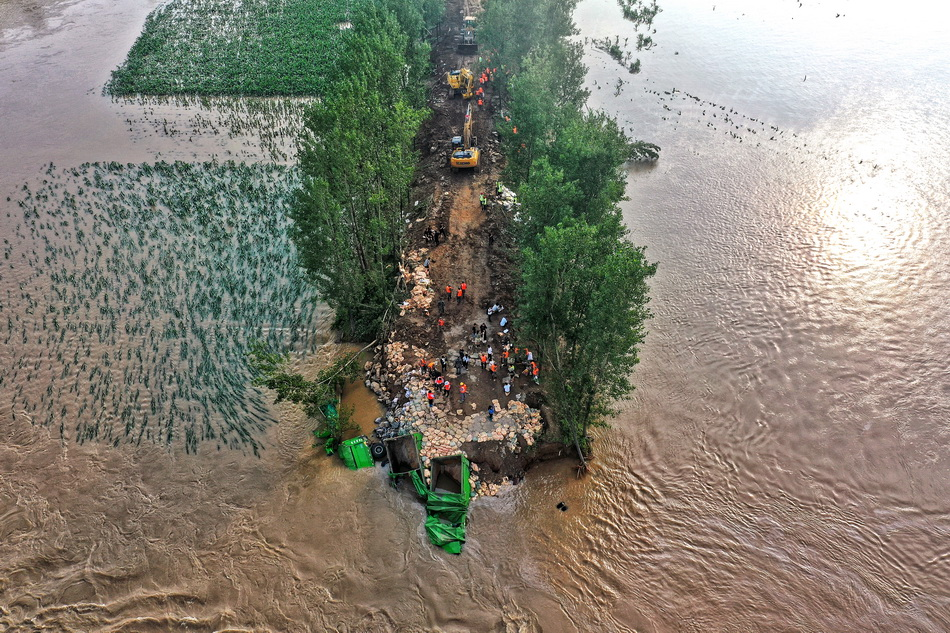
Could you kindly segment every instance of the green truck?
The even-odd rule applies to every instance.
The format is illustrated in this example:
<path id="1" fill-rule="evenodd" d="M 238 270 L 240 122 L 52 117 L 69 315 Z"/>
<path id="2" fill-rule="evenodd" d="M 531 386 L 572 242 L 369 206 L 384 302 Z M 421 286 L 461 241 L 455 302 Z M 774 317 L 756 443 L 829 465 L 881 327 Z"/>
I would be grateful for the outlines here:
<path id="1" fill-rule="evenodd" d="M 460 554 L 464 543 L 468 508 L 471 497 L 470 474 L 470 462 L 464 454 L 431 459 L 429 484 L 426 483 L 420 453 L 422 436 L 418 432 L 385 440 L 384 444 L 390 467 L 390 476 L 394 487 L 402 477 L 409 477 L 417 493 L 426 505 L 427 515 L 425 526 L 431 542 L 450 553 Z"/>
<path id="2" fill-rule="evenodd" d="M 376 460 L 385 456 L 389 461 L 391 483 L 395 488 L 401 479 L 408 477 L 417 493 L 426 505 L 427 515 L 425 526 L 431 542 L 450 553 L 459 554 L 465 541 L 465 530 L 469 503 L 472 496 L 470 481 L 470 462 L 464 454 L 431 459 L 429 483 L 426 483 L 421 455 L 422 436 L 419 432 L 387 439 L 381 444 L 370 444 L 367 436 L 360 436 L 333 444 L 327 436 L 324 445 L 329 455 L 336 453 L 347 467 L 353 470 L 374 466 Z M 335 406 L 329 405 L 326 414 L 331 415 L 336 413 Z"/>

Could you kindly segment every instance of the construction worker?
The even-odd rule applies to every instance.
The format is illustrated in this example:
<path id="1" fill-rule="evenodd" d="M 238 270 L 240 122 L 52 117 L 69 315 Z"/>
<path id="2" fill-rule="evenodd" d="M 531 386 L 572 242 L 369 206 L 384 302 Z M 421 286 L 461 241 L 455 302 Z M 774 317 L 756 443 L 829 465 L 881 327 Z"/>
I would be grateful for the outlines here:
<path id="1" fill-rule="evenodd" d="M 462 293 L 463 298 L 467 289 L 467 284 L 464 280 L 461 284 L 460 288 Z"/>
<path id="2" fill-rule="evenodd" d="M 435 382 L 436 388 L 441 388 L 445 382 L 444 378 L 440 375 L 435 379 Z"/>
<path id="3" fill-rule="evenodd" d="M 485 209 L 487 205 L 487 199 L 485 195 L 481 194 L 479 198 L 480 205 L 482 209 Z"/>
<path id="4" fill-rule="evenodd" d="M 442 317 L 441 316 L 438 320 L 438 325 L 440 328 L 444 328 L 445 324 L 445 319 Z"/>
<path id="5" fill-rule="evenodd" d="M 452 290 L 453 290 L 452 286 L 448 285 L 446 285 L 445 289 L 446 295 L 446 299 L 450 301 L 452 297 Z"/>
<path id="6" fill-rule="evenodd" d="M 495 409 L 493 404 L 492 403 L 487 411 L 488 419 L 490 423 L 493 422 L 493 418 L 495 414 Z"/>
<path id="7" fill-rule="evenodd" d="M 479 98 L 477 102 L 478 107 L 482 107 L 484 104 L 484 102 L 482 98 Z"/>
<path id="8" fill-rule="evenodd" d="M 459 288 L 456 294 L 456 304 L 461 303 L 463 296 L 464 292 L 462 288 Z"/>
<path id="9" fill-rule="evenodd" d="M 465 383 L 463 382 L 459 385 L 460 399 L 461 403 L 464 403 L 468 389 Z"/>
<path id="10" fill-rule="evenodd" d="M 431 390 L 427 390 L 427 399 L 429 408 L 432 408 L 434 404 L 434 395 L 432 391 Z"/>
<path id="11" fill-rule="evenodd" d="M 443 388 L 446 398 L 448 398 L 450 394 L 451 388 L 451 384 L 449 381 L 445 381 Z"/>
<path id="12" fill-rule="evenodd" d="M 497 367 L 496 362 L 492 361 L 489 366 L 490 375 L 492 380 L 496 380 L 497 374 Z"/>
<path id="13" fill-rule="evenodd" d="M 483 369 L 484 370 L 487 368 L 488 358 L 486 354 L 482 353 L 480 356 L 480 362 Z"/>

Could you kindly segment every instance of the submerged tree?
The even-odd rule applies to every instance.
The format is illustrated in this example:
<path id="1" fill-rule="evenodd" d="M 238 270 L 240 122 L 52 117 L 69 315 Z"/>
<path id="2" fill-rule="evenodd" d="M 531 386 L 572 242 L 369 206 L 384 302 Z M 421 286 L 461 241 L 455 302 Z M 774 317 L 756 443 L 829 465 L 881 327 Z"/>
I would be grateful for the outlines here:
<path id="1" fill-rule="evenodd" d="M 254 384 L 276 391 L 276 402 L 287 401 L 302 405 L 305 414 L 316 421 L 314 436 L 336 447 L 342 440 L 344 433 L 357 427 L 351 422 L 351 412 L 337 406 L 344 387 L 358 377 L 360 373 L 358 354 L 344 354 L 319 373 L 315 380 L 308 380 L 298 373 L 287 369 L 288 355 L 269 351 L 263 342 L 258 341 L 251 344 L 251 349 L 248 355 L 248 363 L 254 375 Z"/>
<path id="2" fill-rule="evenodd" d="M 646 333 L 645 322 L 650 316 L 647 279 L 656 273 L 656 265 L 646 261 L 643 249 L 632 245 L 612 231 L 577 220 L 573 225 L 547 227 L 536 248 L 525 248 L 519 297 L 521 323 L 525 337 L 535 343 L 543 365 L 542 384 L 551 385 L 546 391 L 567 443 L 574 444 L 583 465 L 590 448 L 588 433 L 591 426 L 603 424 L 606 416 L 612 413 L 611 404 L 631 392 L 630 372 L 639 361 L 638 352 Z"/>

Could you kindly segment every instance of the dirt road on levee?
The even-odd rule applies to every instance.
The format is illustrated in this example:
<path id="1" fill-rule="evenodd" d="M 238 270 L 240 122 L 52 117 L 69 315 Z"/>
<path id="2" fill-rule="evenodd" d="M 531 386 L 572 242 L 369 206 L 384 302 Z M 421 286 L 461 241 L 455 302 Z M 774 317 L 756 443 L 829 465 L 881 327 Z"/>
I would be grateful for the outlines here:
<path id="1" fill-rule="evenodd" d="M 433 113 L 417 139 L 422 158 L 418 168 L 413 199 L 428 205 L 427 213 L 411 225 L 402 279 L 411 297 L 402 305 L 385 342 L 376 348 L 376 360 L 367 371 L 371 387 L 387 400 L 389 413 L 376 432 L 383 438 L 414 431 L 424 433 L 423 455 L 428 458 L 465 452 L 475 465 L 474 488 L 481 494 L 494 494 L 500 484 L 519 480 L 530 463 L 560 454 L 560 446 L 537 441 L 543 428 L 538 408 L 539 396 L 522 343 L 518 339 L 513 297 L 515 281 L 509 253 L 513 245 L 508 227 L 512 207 L 510 191 L 499 194 L 498 181 L 503 163 L 493 122 L 498 102 L 491 79 L 483 82 L 482 72 L 492 64 L 484 50 L 470 55 L 459 54 L 457 45 L 464 18 L 474 7 L 450 0 L 434 44 L 429 106 Z M 481 151 L 478 168 L 453 171 L 449 164 L 453 137 L 462 136 L 468 106 L 473 113 L 473 144 Z M 446 81 L 447 71 L 469 68 L 483 94 L 467 99 L 453 95 Z M 495 305 L 503 308 L 489 316 L 488 312 Z"/>

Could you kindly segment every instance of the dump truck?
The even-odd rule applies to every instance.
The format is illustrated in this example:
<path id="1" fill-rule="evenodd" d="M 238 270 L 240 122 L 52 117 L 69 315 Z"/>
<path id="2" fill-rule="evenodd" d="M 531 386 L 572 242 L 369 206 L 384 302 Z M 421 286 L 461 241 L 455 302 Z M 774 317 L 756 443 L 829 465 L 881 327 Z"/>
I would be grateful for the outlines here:
<path id="1" fill-rule="evenodd" d="M 324 427 L 313 432 L 317 443 L 323 445 L 327 455 L 338 455 L 347 467 L 354 470 L 374 466 L 374 461 L 383 458 L 383 446 L 379 444 L 372 444 L 366 434 L 340 441 L 330 431 L 331 423 Z M 322 412 L 328 421 L 335 421 L 339 419 L 338 402 L 325 402 L 320 408 Z"/>
<path id="2" fill-rule="evenodd" d="M 421 434 L 415 433 L 383 440 L 389 462 L 391 483 L 396 486 L 401 478 L 408 476 L 416 492 L 426 505 L 427 517 L 425 523 L 426 531 L 432 543 L 450 553 L 460 554 L 465 541 L 468 508 L 471 497 L 470 474 L 470 462 L 464 454 L 431 459 L 429 483 L 426 482 L 420 453 L 422 440 Z"/>

